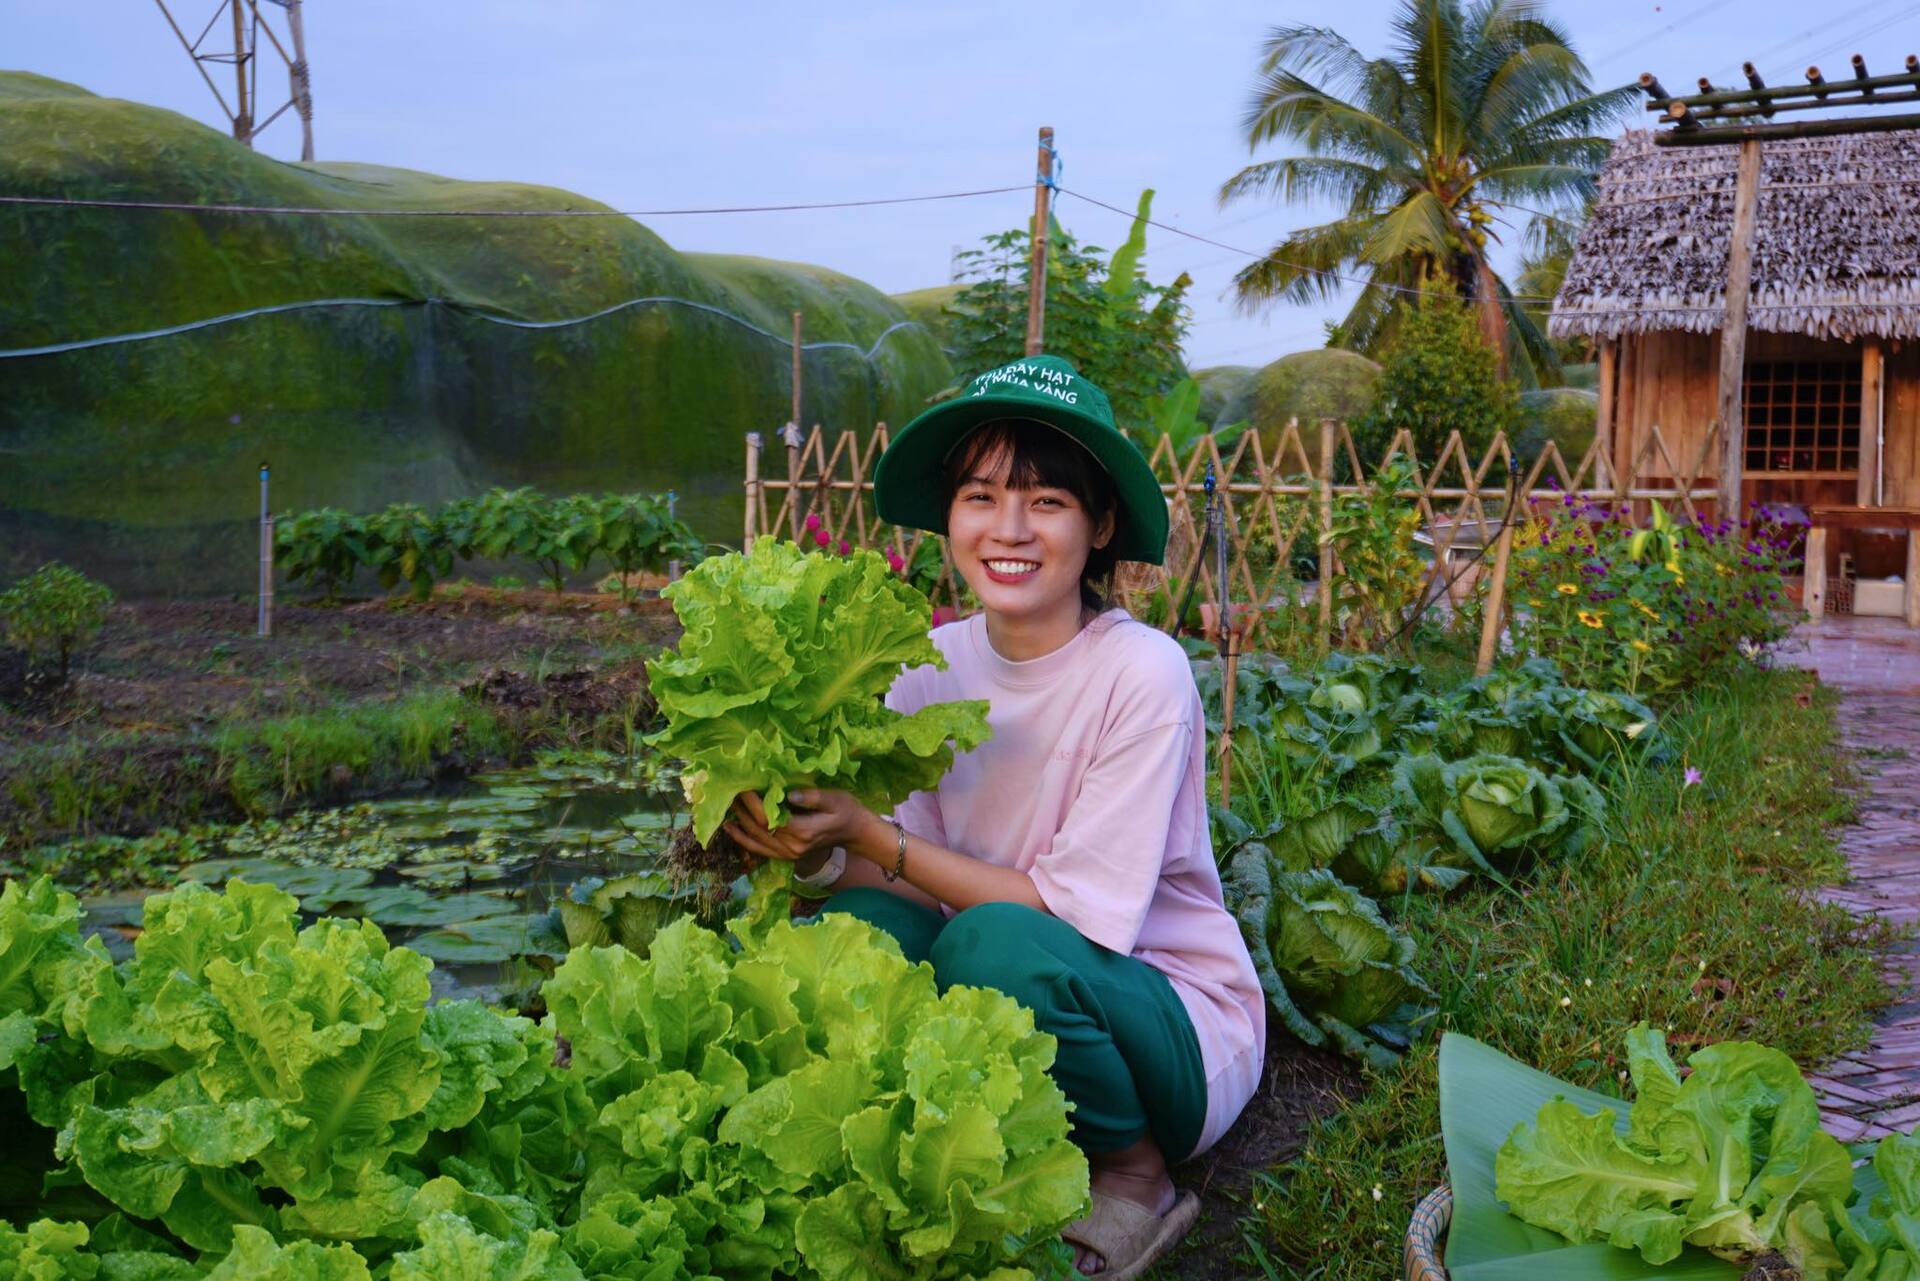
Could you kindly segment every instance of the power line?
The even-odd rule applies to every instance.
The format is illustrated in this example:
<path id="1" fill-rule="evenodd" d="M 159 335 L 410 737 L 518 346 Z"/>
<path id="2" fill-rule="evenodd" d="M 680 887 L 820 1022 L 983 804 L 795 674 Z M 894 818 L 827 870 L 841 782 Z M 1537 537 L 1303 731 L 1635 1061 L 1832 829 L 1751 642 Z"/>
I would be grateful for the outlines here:
<path id="1" fill-rule="evenodd" d="M 1366 287 L 1372 287 L 1406 295 L 1431 296 L 1437 291 L 1395 285 L 1276 259 L 1282 265 L 1295 270 Z M 1147 225 L 1250 259 L 1270 259 L 1272 254 L 1244 249 L 1149 218 L 1144 220 Z M 1060 192 L 1131 219 L 1136 217 L 1135 212 L 1061 186 Z M 1507 296 L 1514 302 L 1552 302 L 1550 298 L 1515 294 Z"/>
<path id="2" fill-rule="evenodd" d="M 108 200 L 34 196 L 0 196 L 0 204 L 205 213 L 364 217 L 589 218 L 626 218 L 824 210 L 931 202 L 1030 191 L 1030 183 L 1013 186 L 916 196 L 777 205 L 636 210 L 506 210 L 368 209 Z"/>
<path id="3" fill-rule="evenodd" d="M 1653 32 L 1622 45 L 1594 60 L 1591 65 L 1596 66 L 1611 62 L 1682 27 L 1707 16 L 1732 2 L 1732 0 L 1711 0 L 1708 4 L 1690 14 L 1684 16 Z"/>

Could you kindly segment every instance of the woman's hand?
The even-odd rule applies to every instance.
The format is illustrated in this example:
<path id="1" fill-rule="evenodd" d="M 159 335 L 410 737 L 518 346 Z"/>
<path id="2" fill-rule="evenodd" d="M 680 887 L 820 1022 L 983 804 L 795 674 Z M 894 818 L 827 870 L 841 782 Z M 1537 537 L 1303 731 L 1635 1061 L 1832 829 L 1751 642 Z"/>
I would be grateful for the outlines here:
<path id="1" fill-rule="evenodd" d="M 763 801 L 756 792 L 741 793 L 733 805 L 734 818 L 725 823 L 725 830 L 744 849 L 761 857 L 793 862 L 838 846 L 854 851 L 862 841 L 870 841 L 875 829 L 885 822 L 846 791 L 802 788 L 786 794 L 791 813 L 788 822 L 778 829 L 768 829 Z"/>

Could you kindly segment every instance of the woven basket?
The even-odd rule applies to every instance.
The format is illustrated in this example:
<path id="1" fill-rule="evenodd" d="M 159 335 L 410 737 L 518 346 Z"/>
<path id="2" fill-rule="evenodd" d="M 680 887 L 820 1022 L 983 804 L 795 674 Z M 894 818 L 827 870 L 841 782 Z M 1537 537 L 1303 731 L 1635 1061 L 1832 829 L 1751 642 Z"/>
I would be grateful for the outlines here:
<path id="1" fill-rule="evenodd" d="M 1405 1281 L 1447 1281 L 1447 1273 L 1441 1261 L 1442 1243 L 1451 1218 L 1453 1198 L 1449 1185 L 1442 1184 L 1424 1197 L 1415 1208 L 1404 1240 L 1403 1257 Z"/>

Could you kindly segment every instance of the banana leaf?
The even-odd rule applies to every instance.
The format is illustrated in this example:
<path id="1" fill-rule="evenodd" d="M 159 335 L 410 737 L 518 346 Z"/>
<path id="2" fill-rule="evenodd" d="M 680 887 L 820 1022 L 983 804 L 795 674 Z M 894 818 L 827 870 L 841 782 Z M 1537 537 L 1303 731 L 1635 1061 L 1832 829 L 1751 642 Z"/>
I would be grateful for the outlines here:
<path id="1" fill-rule="evenodd" d="M 1692 1246 L 1677 1259 L 1659 1267 L 1645 1263 L 1637 1252 L 1599 1243 L 1570 1245 L 1555 1233 L 1534 1227 L 1509 1214 L 1495 1195 L 1494 1155 L 1515 1127 L 1534 1120 L 1543 1104 L 1559 1095 L 1586 1112 L 1609 1109 L 1618 1115 L 1620 1129 L 1626 1129 L 1627 1102 L 1566 1084 L 1470 1038 L 1451 1032 L 1442 1041 L 1439 1058 L 1441 1124 L 1454 1207 L 1443 1259 L 1451 1281 L 1736 1281 L 1743 1269 Z"/>

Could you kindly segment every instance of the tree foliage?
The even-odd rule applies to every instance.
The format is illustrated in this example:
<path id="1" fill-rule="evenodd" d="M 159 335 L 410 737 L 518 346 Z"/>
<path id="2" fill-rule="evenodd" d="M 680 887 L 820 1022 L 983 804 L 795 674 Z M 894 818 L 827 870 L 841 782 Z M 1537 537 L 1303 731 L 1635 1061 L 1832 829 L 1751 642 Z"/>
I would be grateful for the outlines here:
<path id="1" fill-rule="evenodd" d="M 1235 276 L 1239 300 L 1249 310 L 1275 300 L 1314 302 L 1337 295 L 1352 274 L 1367 282 L 1333 336 L 1337 344 L 1370 353 L 1382 346 L 1403 313 L 1395 303 L 1438 273 L 1477 305 L 1482 330 L 1527 381 L 1553 377 L 1556 363 L 1544 338 L 1491 266 L 1488 251 L 1501 215 L 1520 206 L 1564 208 L 1586 201 L 1609 144 L 1602 132 L 1632 100 L 1632 85 L 1596 92 L 1565 31 L 1533 0 L 1400 0 L 1389 54 L 1370 58 L 1329 28 L 1303 25 L 1271 28 L 1243 122 L 1250 149 L 1280 140 L 1298 144 L 1307 154 L 1252 163 L 1222 185 L 1221 202 L 1268 194 L 1287 200 L 1330 200 L 1345 207 L 1335 220 L 1295 231 Z"/>
<path id="2" fill-rule="evenodd" d="M 1143 428 L 1154 420 L 1154 399 L 1169 392 L 1187 375 L 1180 352 L 1189 321 L 1185 295 L 1192 282 L 1184 272 L 1164 286 L 1149 282 L 1140 267 L 1153 191 L 1143 192 L 1127 241 L 1107 260 L 1101 247 L 1082 243 L 1056 222 L 1049 226 L 1044 349 L 1073 361 L 1079 372 L 1106 392 L 1122 427 Z M 973 377 L 1024 355 L 1031 256 L 1030 230 L 1015 229 L 984 237 L 981 247 L 960 254 L 962 278 L 969 283 L 947 308 L 955 379 L 950 395 Z"/>
<path id="3" fill-rule="evenodd" d="M 1393 342 L 1388 351 L 1373 407 L 1353 430 L 1355 446 L 1366 466 L 1378 464 L 1394 434 L 1403 427 L 1411 431 L 1414 453 L 1427 466 L 1436 461 L 1451 431 L 1458 429 L 1472 466 L 1478 464 L 1497 432 L 1514 433 L 1522 417 L 1516 386 L 1500 377 L 1494 352 L 1485 344 L 1471 308 L 1439 287 L 1417 305 L 1400 304 Z"/>

